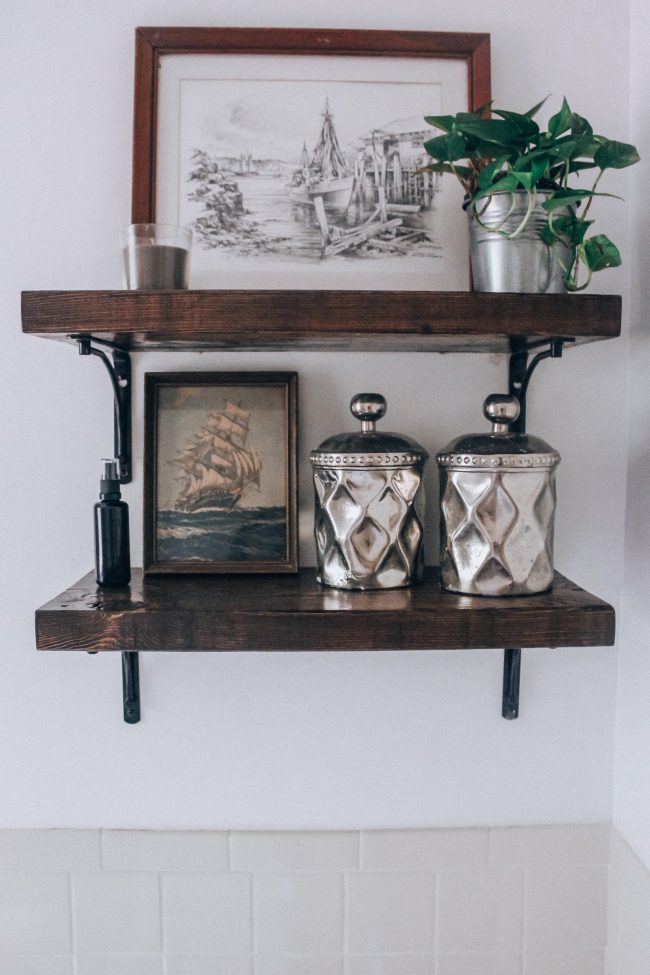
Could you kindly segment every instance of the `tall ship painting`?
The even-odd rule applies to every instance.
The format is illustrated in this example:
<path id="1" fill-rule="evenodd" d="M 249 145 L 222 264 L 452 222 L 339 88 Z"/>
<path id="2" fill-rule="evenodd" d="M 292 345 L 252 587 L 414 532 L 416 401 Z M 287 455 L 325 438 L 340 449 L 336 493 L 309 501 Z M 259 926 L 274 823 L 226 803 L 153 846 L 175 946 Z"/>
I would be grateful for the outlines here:
<path id="1" fill-rule="evenodd" d="M 354 175 L 341 150 L 334 126 L 334 117 L 330 110 L 328 98 L 321 116 L 323 120 L 319 137 L 310 160 L 307 148 L 304 142 L 299 168 L 295 170 L 288 186 L 289 195 L 292 201 L 299 204 L 313 205 L 315 197 L 321 197 L 326 208 L 346 209 L 351 198 L 354 181 Z"/>
<path id="2" fill-rule="evenodd" d="M 181 473 L 178 479 L 182 486 L 175 502 L 175 510 L 181 512 L 226 512 L 236 507 L 244 495 L 256 487 L 259 491 L 262 462 L 257 450 L 247 445 L 250 426 L 251 412 L 242 403 L 236 404 L 226 399 L 222 410 L 208 414 L 207 419 L 197 434 L 186 442 L 172 462 L 180 467 Z"/>

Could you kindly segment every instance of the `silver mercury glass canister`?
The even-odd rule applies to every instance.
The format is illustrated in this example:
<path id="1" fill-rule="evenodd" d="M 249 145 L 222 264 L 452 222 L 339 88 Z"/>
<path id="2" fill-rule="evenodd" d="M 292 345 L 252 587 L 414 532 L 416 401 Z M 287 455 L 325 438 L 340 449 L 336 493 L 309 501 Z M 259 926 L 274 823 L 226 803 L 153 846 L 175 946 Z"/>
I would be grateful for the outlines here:
<path id="1" fill-rule="evenodd" d="M 485 400 L 483 413 L 493 424 L 492 433 L 467 435 L 454 439 L 436 456 L 440 470 L 441 528 L 441 580 L 443 588 L 464 594 L 494 596 L 534 594 L 550 589 L 553 578 L 553 535 L 555 504 L 555 471 L 561 456 L 542 439 L 527 434 L 510 432 L 509 427 L 519 416 L 519 403 L 514 396 L 492 395 Z"/>
<path id="2" fill-rule="evenodd" d="M 376 430 L 376 422 L 386 413 L 386 400 L 380 394 L 364 393 L 353 397 L 350 408 L 354 416 L 361 421 L 361 430 L 330 437 L 311 453 L 315 491 L 315 533 L 319 582 L 341 589 L 384 589 L 408 586 L 422 579 L 424 565 L 423 538 L 424 495 L 422 483 L 423 470 L 428 454 L 415 440 L 398 434 Z"/>

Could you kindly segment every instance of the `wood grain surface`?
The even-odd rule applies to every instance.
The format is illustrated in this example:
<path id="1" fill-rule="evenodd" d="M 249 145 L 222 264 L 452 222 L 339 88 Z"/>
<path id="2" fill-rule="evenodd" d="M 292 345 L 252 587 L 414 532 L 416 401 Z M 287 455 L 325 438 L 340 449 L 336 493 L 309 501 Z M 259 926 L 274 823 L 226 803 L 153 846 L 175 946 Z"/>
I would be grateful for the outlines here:
<path id="1" fill-rule="evenodd" d="M 522 647 L 600 646 L 613 645 L 616 618 L 612 607 L 557 573 L 552 591 L 536 596 L 506 598 L 466 597 L 440 591 L 438 569 L 428 569 L 424 583 L 410 589 L 366 592 L 342 591 L 319 586 L 313 569 L 303 569 L 297 576 L 199 577 L 143 577 L 141 570 L 135 569 L 131 586 L 120 591 L 97 588 L 92 572 L 35 612 L 37 645 L 40 650 L 220 651 L 405 650 Z"/>
<path id="2" fill-rule="evenodd" d="M 294 348 L 393 351 L 510 351 L 514 342 L 570 337 L 579 342 L 616 337 L 620 334 L 621 298 L 615 295 L 575 295 L 483 294 L 467 292 L 243 291 L 188 290 L 184 291 L 31 291 L 22 293 L 22 325 L 24 333 L 62 339 L 77 335 L 94 335 L 129 349 L 231 348 L 235 349 Z"/>

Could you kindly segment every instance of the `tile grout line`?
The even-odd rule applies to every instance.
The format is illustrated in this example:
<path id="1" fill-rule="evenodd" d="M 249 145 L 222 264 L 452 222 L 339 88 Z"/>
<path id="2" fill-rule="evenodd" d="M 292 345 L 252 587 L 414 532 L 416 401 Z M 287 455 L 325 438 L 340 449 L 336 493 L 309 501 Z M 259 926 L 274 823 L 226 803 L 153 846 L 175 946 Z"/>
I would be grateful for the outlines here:
<path id="1" fill-rule="evenodd" d="M 78 973 L 76 946 L 74 916 L 73 890 L 72 887 L 72 872 L 67 872 L 67 888 L 69 912 L 69 924 L 70 946 L 72 961 L 72 968 L 74 975 Z"/>
<path id="2" fill-rule="evenodd" d="M 349 971 L 349 927 L 348 923 L 349 889 L 349 874 L 345 870 L 342 875 L 342 949 L 341 953 L 342 961 L 342 968 L 344 975 L 348 975 Z M 359 833 L 359 844 L 360 842 L 360 831 Z M 360 858 L 358 862 L 360 867 Z"/>
<path id="3" fill-rule="evenodd" d="M 167 970 L 165 936 L 165 929 L 163 907 L 163 877 L 162 872 L 158 872 L 157 877 L 158 898 L 159 920 L 160 951 L 164 966 L 165 971 Z"/>
<path id="4" fill-rule="evenodd" d="M 249 900 L 250 922 L 251 967 L 251 972 L 255 972 L 257 968 L 256 958 L 257 952 L 257 943 L 256 945 L 257 936 L 255 920 L 255 909 L 254 886 L 255 877 L 252 871 L 249 874 Z"/>
<path id="5" fill-rule="evenodd" d="M 344 869 L 342 875 L 342 932 L 341 969 L 344 975 L 349 975 L 350 965 L 349 954 L 349 880 L 349 871 Z M 355 862 L 354 869 L 357 873 L 361 871 L 362 856 L 363 830 L 355 830 L 356 839 Z"/>
<path id="6" fill-rule="evenodd" d="M 521 912 L 520 935 L 519 943 L 520 947 L 519 954 L 521 961 L 521 970 L 523 975 L 525 968 L 525 939 L 526 917 L 526 871 L 523 867 L 520 872 L 520 878 Z"/>
<path id="7" fill-rule="evenodd" d="M 615 878 L 615 882 L 612 883 L 612 890 L 615 886 L 616 905 L 615 924 L 615 950 L 613 966 L 614 970 L 613 975 L 619 975 L 620 971 L 621 927 L 621 889 L 622 887 L 620 873 L 617 871 Z M 613 871 L 613 867 L 611 857 L 611 847 L 610 850 L 610 858 L 609 869 Z M 611 908 L 608 902 L 608 913 Z"/>
<path id="8" fill-rule="evenodd" d="M 522 904 L 522 935 L 521 939 L 522 953 L 522 975 L 526 975 L 528 967 L 528 946 L 526 933 L 529 907 L 529 890 L 530 868 L 526 866 L 522 869 L 523 879 Z"/>
<path id="9" fill-rule="evenodd" d="M 434 907 L 433 930 L 433 944 L 434 972 L 437 974 L 439 966 L 440 952 L 438 930 L 439 932 L 440 914 L 440 872 L 438 868 L 433 874 L 434 888 Z"/>

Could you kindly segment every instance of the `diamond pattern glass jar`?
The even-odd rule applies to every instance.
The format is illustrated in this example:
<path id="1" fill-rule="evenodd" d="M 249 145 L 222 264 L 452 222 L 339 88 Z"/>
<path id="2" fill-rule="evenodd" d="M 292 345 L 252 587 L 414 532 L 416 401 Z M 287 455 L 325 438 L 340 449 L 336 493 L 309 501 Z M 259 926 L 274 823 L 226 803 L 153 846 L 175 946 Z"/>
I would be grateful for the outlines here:
<path id="1" fill-rule="evenodd" d="M 550 589 L 553 578 L 553 537 L 555 502 L 555 470 L 560 460 L 560 455 L 544 441 L 530 435 L 509 432 L 508 426 L 519 416 L 519 403 L 513 396 L 492 395 L 484 402 L 484 415 L 494 423 L 490 434 L 470 434 L 453 440 L 437 457 L 440 472 L 441 526 L 441 580 L 443 588 L 464 594 L 494 596 L 534 594 Z"/>
<path id="2" fill-rule="evenodd" d="M 311 453 L 315 491 L 315 533 L 319 582 L 341 589 L 383 589 L 409 586 L 421 579 L 424 566 L 423 537 L 424 494 L 422 484 L 423 468 L 428 455 L 418 443 L 407 437 L 392 433 L 376 431 L 376 421 L 386 413 L 386 400 L 378 394 L 360 394 L 351 399 L 351 411 L 361 422 L 361 431 L 330 437 Z"/>

